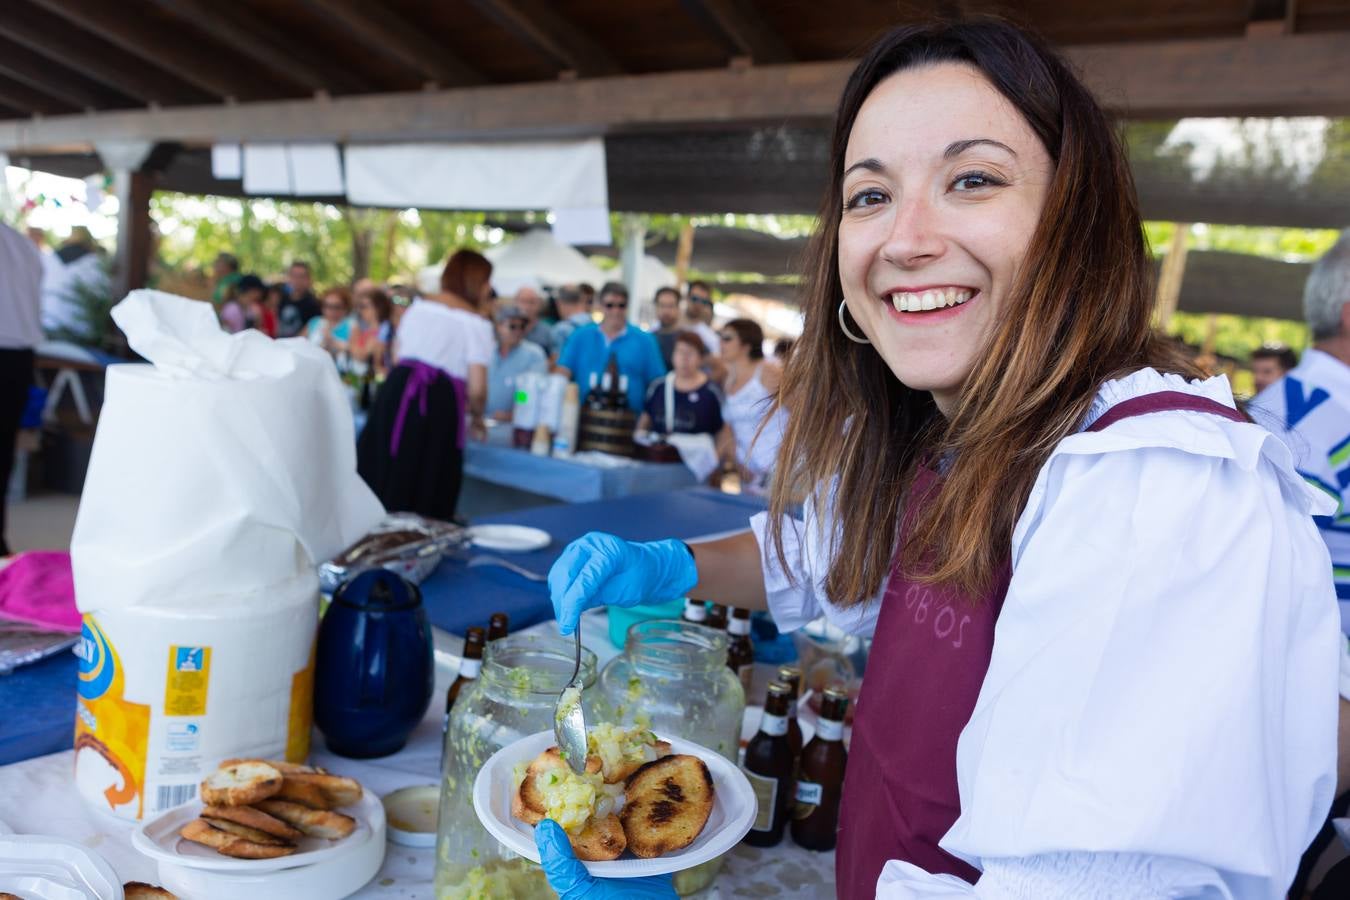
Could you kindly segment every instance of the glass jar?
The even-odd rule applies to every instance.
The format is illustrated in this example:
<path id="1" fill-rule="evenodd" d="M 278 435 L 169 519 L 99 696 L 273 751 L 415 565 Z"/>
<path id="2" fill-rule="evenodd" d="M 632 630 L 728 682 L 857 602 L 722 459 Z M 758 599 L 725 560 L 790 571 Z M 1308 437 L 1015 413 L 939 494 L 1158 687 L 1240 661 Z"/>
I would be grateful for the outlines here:
<path id="1" fill-rule="evenodd" d="M 623 653 L 611 660 L 600 676 L 600 718 L 592 721 L 610 721 L 632 726 L 639 715 L 650 719 L 650 728 L 660 737 L 672 736 L 688 740 L 721 754 L 733 764 L 737 762 L 742 719 L 746 700 L 740 680 L 727 666 L 728 637 L 725 633 L 681 620 L 663 619 L 640 622 L 628 628 Z M 676 874 L 674 887 L 682 896 L 701 889 L 713 881 L 721 865 L 721 859 Z"/>
<path id="2" fill-rule="evenodd" d="M 454 706 L 447 729 L 438 828 L 435 883 L 437 900 L 507 900 L 554 897 L 538 865 L 506 850 L 482 827 L 472 807 L 472 787 L 478 771 L 495 751 L 521 738 L 553 727 L 556 701 L 573 673 L 575 646 L 572 639 L 518 633 L 487 644 L 479 677 L 464 687 Z M 580 678 L 583 682 L 582 704 L 588 723 L 602 721 L 595 688 L 597 661 L 595 654 L 583 648 Z"/>

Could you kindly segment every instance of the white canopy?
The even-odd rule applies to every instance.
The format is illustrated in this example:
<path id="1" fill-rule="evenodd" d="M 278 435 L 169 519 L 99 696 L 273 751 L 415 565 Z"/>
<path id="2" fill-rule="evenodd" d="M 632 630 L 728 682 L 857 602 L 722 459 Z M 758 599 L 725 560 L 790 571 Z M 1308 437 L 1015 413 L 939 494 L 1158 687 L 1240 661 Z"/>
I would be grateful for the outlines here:
<path id="1" fill-rule="evenodd" d="M 555 286 L 570 283 L 587 282 L 597 288 L 610 278 L 575 248 L 557 242 L 547 228 L 538 228 L 525 233 L 515 240 L 489 249 L 484 253 L 493 263 L 492 283 L 499 295 L 508 296 L 523 286 Z"/>

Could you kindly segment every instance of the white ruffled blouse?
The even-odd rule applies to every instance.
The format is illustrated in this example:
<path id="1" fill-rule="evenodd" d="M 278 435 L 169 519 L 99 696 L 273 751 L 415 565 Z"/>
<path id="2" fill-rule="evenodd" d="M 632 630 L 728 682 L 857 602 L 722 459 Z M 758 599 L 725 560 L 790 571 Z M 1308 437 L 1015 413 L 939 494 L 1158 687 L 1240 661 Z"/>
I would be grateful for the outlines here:
<path id="1" fill-rule="evenodd" d="M 1325 819 L 1335 787 L 1338 674 L 1342 643 L 1329 557 L 1310 515 L 1325 514 L 1328 500 L 1300 479 L 1284 444 L 1258 426 L 1194 412 L 1166 411 L 1125 419 L 1097 433 L 1081 432 L 1063 439 L 1041 470 L 1012 536 L 1012 580 L 996 627 L 991 662 L 971 719 L 958 741 L 957 768 L 962 813 L 940 845 L 983 872 L 977 886 L 894 860 L 885 865 L 877 886 L 877 898 L 1235 898 L 1283 898 L 1302 853 Z M 840 628 L 865 635 L 874 628 L 881 599 L 841 610 L 823 592 L 834 526 L 807 506 L 804 521 L 785 528 L 786 571 L 766 541 L 766 514 L 751 521 L 761 547 L 770 609 L 780 628 L 793 630 L 823 615 Z M 1157 391 L 1181 391 L 1235 406 L 1226 377 L 1195 381 L 1146 369 L 1101 386 L 1085 427 L 1118 402 Z"/>

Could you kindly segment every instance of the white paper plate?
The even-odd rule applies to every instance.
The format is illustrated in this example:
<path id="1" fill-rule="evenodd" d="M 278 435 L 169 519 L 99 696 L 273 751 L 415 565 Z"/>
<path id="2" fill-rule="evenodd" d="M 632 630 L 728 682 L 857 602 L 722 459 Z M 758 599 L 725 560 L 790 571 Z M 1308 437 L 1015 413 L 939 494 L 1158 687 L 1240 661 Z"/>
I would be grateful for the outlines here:
<path id="1" fill-rule="evenodd" d="M 546 548 L 552 541 L 550 534 L 540 529 L 519 525 L 499 524 L 489 524 L 470 527 L 466 532 L 473 544 L 482 548 L 502 552 L 527 552 Z"/>
<path id="2" fill-rule="evenodd" d="M 8 834 L 0 838 L 0 891 L 35 900 L 121 900 L 124 896 L 120 880 L 101 856 L 73 841 L 41 835 L 22 835 Z"/>
<path id="3" fill-rule="evenodd" d="M 206 846 L 180 838 L 179 831 L 184 825 L 201 815 L 202 803 L 196 801 L 174 808 L 142 824 L 132 835 L 132 844 L 140 852 L 158 861 L 181 867 L 207 869 L 218 872 L 259 873 L 312 865 L 346 853 L 370 840 L 376 830 L 383 836 L 385 829 L 385 812 L 380 800 L 370 790 L 364 790 L 362 797 L 357 803 L 337 810 L 356 819 L 357 825 L 351 835 L 335 841 L 307 836 L 301 839 L 297 853 L 273 859 L 250 860 L 227 857 Z"/>
<path id="4" fill-rule="evenodd" d="M 757 801 L 749 782 L 737 767 L 719 754 L 688 741 L 670 737 L 673 753 L 695 755 L 707 764 L 714 783 L 714 805 L 703 831 L 689 847 L 656 858 L 642 859 L 626 854 L 618 860 L 583 863 L 595 877 L 629 878 L 678 872 L 711 860 L 729 851 L 748 833 L 757 813 Z M 474 809 L 484 827 L 508 848 L 534 862 L 539 862 L 533 827 L 514 818 L 510 813 L 511 797 L 515 789 L 513 770 L 517 763 L 530 761 L 556 742 L 552 730 L 530 735 L 504 747 L 487 760 L 476 777 L 473 792 Z"/>

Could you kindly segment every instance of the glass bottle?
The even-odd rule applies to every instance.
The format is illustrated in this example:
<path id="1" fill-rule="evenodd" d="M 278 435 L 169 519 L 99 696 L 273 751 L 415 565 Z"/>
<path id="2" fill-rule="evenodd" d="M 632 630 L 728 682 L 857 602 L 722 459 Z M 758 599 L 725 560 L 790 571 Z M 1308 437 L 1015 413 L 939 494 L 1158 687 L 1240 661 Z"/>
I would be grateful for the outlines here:
<path id="1" fill-rule="evenodd" d="M 706 623 L 706 626 L 720 631 L 725 631 L 728 625 L 728 608 L 724 604 L 712 603 L 709 607 Z"/>
<path id="2" fill-rule="evenodd" d="M 502 747 L 530 734 L 552 729 L 554 710 L 558 695 L 571 676 L 574 663 L 574 640 L 531 634 L 514 634 L 486 645 L 480 677 L 468 683 L 454 705 L 447 734 L 438 826 L 435 884 L 437 900 L 469 900 L 473 898 L 554 898 L 538 866 L 506 850 L 481 826 L 471 804 L 475 776 L 490 756 Z M 597 703 L 595 654 L 583 648 L 581 669 L 583 709 L 588 722 L 604 721 Z"/>
<path id="3" fill-rule="evenodd" d="M 825 690 L 815 735 L 802 754 L 790 829 L 793 842 L 806 849 L 817 851 L 833 850 L 836 846 L 839 806 L 847 760 L 847 752 L 843 743 L 844 722 L 849 698 L 846 690 L 832 687 Z"/>
<path id="4" fill-rule="evenodd" d="M 803 736 L 798 719 L 798 703 L 801 695 L 802 673 L 800 667 L 789 665 L 782 665 L 778 670 L 776 679 L 790 686 L 791 690 L 788 714 L 788 729 L 787 736 L 795 758 L 799 757 L 803 747 Z"/>
<path id="5" fill-rule="evenodd" d="M 685 609 L 682 616 L 683 620 L 695 624 L 702 624 L 706 623 L 707 617 L 707 608 L 704 601 L 691 599 L 687 599 Z"/>
<path id="6" fill-rule="evenodd" d="M 480 626 L 468 627 L 463 648 L 459 672 L 455 680 L 447 690 L 443 723 L 442 750 L 441 768 L 444 769 L 445 759 L 446 734 L 448 730 L 452 708 L 464 685 L 476 679 L 480 673 L 485 640 L 484 631 Z"/>
<path id="7" fill-rule="evenodd" d="M 753 673 L 754 653 L 753 644 L 750 637 L 750 613 L 749 609 L 732 608 L 732 614 L 727 624 L 727 631 L 729 636 L 728 667 L 736 674 L 742 685 L 744 691 L 749 694 Z"/>
<path id="8" fill-rule="evenodd" d="M 488 642 L 500 639 L 508 636 L 509 630 L 509 617 L 507 613 L 503 612 L 496 612 L 491 615 L 486 638 Z"/>
<path id="9" fill-rule="evenodd" d="M 758 805 L 757 816 L 743 842 L 757 847 L 772 847 L 781 842 L 786 825 L 789 810 L 794 800 L 793 759 L 787 739 L 787 716 L 790 688 L 781 682 L 775 680 L 769 684 L 759 731 L 748 746 L 742 768 L 756 794 Z"/>

